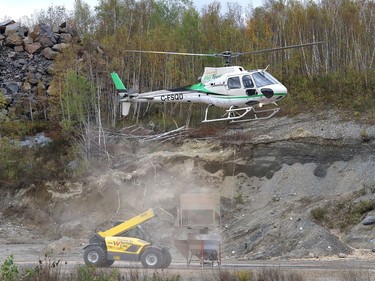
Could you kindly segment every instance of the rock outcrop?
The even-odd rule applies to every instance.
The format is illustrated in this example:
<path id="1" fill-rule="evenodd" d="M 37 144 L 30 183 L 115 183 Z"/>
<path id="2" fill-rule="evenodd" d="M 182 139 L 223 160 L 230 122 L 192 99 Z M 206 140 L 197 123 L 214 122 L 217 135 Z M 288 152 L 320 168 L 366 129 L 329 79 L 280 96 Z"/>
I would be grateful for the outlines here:
<path id="1" fill-rule="evenodd" d="M 73 33 L 64 22 L 59 26 L 52 26 L 45 24 L 40 24 L 36 26 L 31 30 L 12 20 L 8 20 L 0 23 L 0 121 L 16 118 L 29 119 L 36 120 L 43 117 L 43 115 L 37 101 L 37 97 L 41 95 L 47 96 L 49 86 L 53 71 L 53 60 L 56 58 L 57 54 L 70 46 L 74 39 Z"/>

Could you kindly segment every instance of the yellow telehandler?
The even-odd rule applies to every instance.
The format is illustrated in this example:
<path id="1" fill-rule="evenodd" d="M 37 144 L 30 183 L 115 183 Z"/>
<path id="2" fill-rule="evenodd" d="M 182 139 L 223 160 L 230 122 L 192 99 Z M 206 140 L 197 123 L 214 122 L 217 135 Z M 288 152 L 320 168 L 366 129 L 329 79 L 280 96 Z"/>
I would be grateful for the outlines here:
<path id="1" fill-rule="evenodd" d="M 167 268 L 171 263 L 172 257 L 167 247 L 165 246 L 152 245 L 148 240 L 148 235 L 142 229 L 140 225 L 145 222 L 155 217 L 158 217 L 163 220 L 168 220 L 173 226 L 174 222 L 174 216 L 161 208 L 150 209 L 145 212 L 126 221 L 116 223 L 113 227 L 105 231 L 100 231 L 89 238 L 89 244 L 84 247 L 84 260 L 86 264 L 99 267 L 105 267 L 110 266 L 116 261 L 141 261 L 144 268 Z"/>

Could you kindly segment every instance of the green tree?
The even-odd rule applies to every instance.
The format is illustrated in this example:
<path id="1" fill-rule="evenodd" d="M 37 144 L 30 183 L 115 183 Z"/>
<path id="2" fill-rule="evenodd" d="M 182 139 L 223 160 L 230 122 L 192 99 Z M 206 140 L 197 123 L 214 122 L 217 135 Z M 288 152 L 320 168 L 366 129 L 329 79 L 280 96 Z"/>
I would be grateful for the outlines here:
<path id="1" fill-rule="evenodd" d="M 126 6 L 124 5 L 122 0 L 100 0 L 99 5 L 95 7 L 97 15 L 98 25 L 98 31 L 104 35 L 108 35 L 113 34 L 117 31 L 118 27 L 121 27 L 125 18 L 127 17 L 125 9 Z"/>
<path id="2" fill-rule="evenodd" d="M 84 76 L 72 70 L 67 72 L 65 83 L 66 85 L 62 98 L 62 108 L 64 113 L 62 123 L 69 129 L 76 126 L 81 127 L 84 122 L 89 122 L 95 119 L 96 109 L 95 88 L 93 84 Z"/>
<path id="3" fill-rule="evenodd" d="M 58 26 L 69 19 L 69 16 L 65 7 L 66 6 L 58 5 L 50 5 L 45 11 L 44 9 L 37 12 L 35 16 L 33 21 L 34 25 L 43 23 L 52 26 Z"/>
<path id="4" fill-rule="evenodd" d="M 81 0 L 75 0 L 74 9 L 73 20 L 74 18 L 74 25 L 77 30 L 80 34 L 92 33 L 94 31 L 95 25 L 94 27 L 95 21 L 94 17 L 91 12 L 90 7 L 87 3 Z"/>

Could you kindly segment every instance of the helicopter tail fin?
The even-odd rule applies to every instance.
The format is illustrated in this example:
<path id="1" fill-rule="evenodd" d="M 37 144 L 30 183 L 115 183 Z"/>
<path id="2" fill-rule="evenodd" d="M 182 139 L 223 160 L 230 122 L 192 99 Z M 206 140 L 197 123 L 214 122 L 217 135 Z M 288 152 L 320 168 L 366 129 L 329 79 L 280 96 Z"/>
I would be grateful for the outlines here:
<path id="1" fill-rule="evenodd" d="M 112 72 L 111 75 L 112 80 L 115 85 L 116 89 L 118 92 L 119 100 L 121 103 L 121 113 L 123 116 L 127 116 L 129 113 L 131 103 L 126 101 L 122 100 L 121 99 L 127 96 L 128 96 L 128 94 L 127 90 L 122 81 L 116 72 Z"/>
<path id="2" fill-rule="evenodd" d="M 116 88 L 120 95 L 121 92 L 122 93 L 126 94 L 127 92 L 127 90 L 120 78 L 116 72 L 112 72 L 111 75 L 112 80 L 115 85 Z"/>

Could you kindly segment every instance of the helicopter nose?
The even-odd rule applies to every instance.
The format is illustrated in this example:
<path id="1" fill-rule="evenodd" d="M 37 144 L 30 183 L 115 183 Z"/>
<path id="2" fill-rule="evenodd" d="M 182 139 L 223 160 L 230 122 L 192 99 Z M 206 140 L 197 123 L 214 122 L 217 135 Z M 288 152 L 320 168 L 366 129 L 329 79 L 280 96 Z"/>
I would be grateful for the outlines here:
<path id="1" fill-rule="evenodd" d="M 273 89 L 268 88 L 264 88 L 262 89 L 261 90 L 262 94 L 267 98 L 272 98 L 274 94 L 274 93 Z"/>

